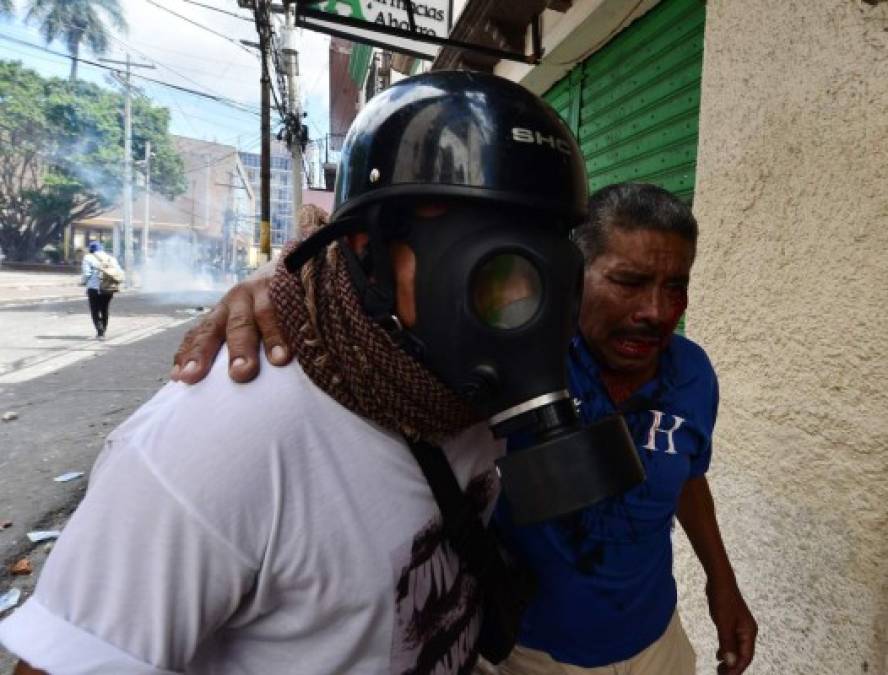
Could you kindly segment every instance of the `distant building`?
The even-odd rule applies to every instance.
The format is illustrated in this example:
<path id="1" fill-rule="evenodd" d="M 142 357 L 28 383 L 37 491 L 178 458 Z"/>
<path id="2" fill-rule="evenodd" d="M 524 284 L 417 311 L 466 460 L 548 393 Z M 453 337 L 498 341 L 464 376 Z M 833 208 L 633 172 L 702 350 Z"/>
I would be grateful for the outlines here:
<path id="1" fill-rule="evenodd" d="M 174 144 L 185 164 L 186 191 L 173 201 L 152 192 L 148 198 L 148 256 L 152 256 L 164 242 L 177 241 L 179 246 L 187 246 L 195 260 L 205 261 L 219 269 L 229 270 L 245 264 L 252 238 L 255 209 L 255 194 L 236 147 L 173 135 Z M 108 250 L 112 250 L 114 227 L 119 228 L 123 242 L 122 205 L 117 205 L 105 214 L 73 223 L 70 242 L 73 256 L 81 255 L 90 240 L 102 241 Z M 137 264 L 142 261 L 146 194 L 137 181 L 133 209 L 134 258 Z M 123 251 L 114 251 L 118 258 L 123 258 Z"/>

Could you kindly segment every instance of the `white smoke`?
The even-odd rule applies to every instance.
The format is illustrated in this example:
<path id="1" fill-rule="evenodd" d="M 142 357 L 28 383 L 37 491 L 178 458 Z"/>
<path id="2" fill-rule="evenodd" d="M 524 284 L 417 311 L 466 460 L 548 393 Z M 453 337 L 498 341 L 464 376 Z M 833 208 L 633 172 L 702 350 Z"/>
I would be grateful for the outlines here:
<path id="1" fill-rule="evenodd" d="M 225 291 L 230 284 L 221 269 L 221 263 L 213 257 L 214 250 L 211 244 L 201 244 L 186 236 L 175 236 L 158 240 L 153 252 L 144 263 L 140 271 L 139 285 L 141 292 L 150 294 L 173 295 L 181 298 L 188 294 L 204 292 Z"/>

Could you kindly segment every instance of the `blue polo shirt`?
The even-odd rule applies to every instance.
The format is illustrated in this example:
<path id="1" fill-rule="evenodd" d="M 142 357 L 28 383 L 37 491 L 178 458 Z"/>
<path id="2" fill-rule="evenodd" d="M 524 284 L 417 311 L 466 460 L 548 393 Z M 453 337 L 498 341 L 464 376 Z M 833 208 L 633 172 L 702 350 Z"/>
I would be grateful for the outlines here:
<path id="1" fill-rule="evenodd" d="M 496 517 L 508 544 L 537 573 L 539 590 L 524 619 L 518 643 L 547 653 L 559 662 L 589 668 L 623 661 L 640 652 L 664 634 L 678 600 L 672 570 L 671 532 L 678 499 L 686 479 L 706 473 L 711 458 L 711 438 L 718 406 L 718 381 L 704 350 L 688 339 L 675 334 L 660 357 L 658 375 L 618 408 L 613 404 L 599 376 L 599 368 L 580 336 L 572 342 L 569 359 L 571 393 L 579 400 L 582 418 L 587 423 L 622 411 L 647 474 L 644 482 L 619 497 L 611 498 L 563 519 L 519 528 L 511 523 L 507 501 L 499 500 Z"/>

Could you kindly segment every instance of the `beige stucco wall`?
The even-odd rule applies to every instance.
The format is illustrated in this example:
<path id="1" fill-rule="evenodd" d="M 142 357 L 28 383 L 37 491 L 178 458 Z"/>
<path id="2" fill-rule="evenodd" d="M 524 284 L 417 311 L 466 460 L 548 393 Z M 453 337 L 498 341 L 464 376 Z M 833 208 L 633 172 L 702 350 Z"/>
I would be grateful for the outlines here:
<path id="1" fill-rule="evenodd" d="M 888 673 L 888 255 L 888 3 L 883 0 L 709 0 L 708 5 L 695 211 L 701 224 L 701 244 L 693 277 L 688 332 L 707 348 L 721 377 L 722 399 L 711 478 L 725 537 L 742 585 L 760 624 L 758 655 L 750 672 L 819 674 Z M 715 634 L 707 617 L 702 577 L 682 534 L 677 534 L 677 571 L 686 623 L 701 660 L 700 672 L 714 673 Z"/>

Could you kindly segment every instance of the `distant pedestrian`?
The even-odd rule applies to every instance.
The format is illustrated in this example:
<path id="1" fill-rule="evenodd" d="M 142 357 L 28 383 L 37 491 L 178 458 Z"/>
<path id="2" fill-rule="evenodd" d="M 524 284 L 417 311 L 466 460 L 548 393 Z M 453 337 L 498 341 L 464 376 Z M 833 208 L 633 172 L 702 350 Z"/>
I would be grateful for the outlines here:
<path id="1" fill-rule="evenodd" d="M 86 286 L 88 299 L 92 320 L 97 332 L 97 339 L 103 339 L 108 325 L 109 317 L 109 307 L 114 294 L 119 288 L 124 279 L 124 272 L 115 258 L 104 251 L 102 244 L 98 242 L 90 242 L 89 247 L 89 252 L 82 260 L 82 283 Z"/>

